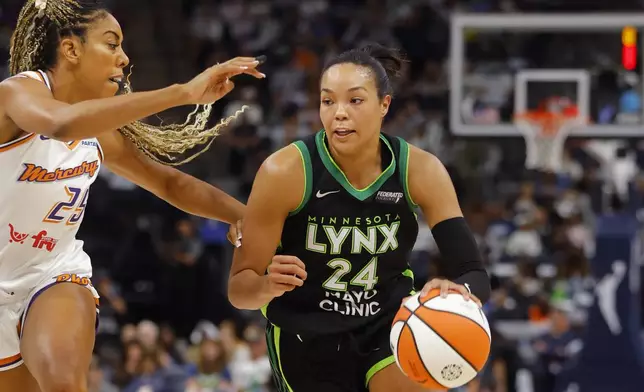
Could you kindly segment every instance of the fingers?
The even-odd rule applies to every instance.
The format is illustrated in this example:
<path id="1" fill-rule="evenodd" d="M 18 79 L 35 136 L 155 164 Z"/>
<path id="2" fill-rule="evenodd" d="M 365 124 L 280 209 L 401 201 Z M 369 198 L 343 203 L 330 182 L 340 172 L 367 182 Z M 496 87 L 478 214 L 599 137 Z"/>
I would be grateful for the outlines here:
<path id="1" fill-rule="evenodd" d="M 469 295 L 470 299 L 474 301 L 478 306 L 482 308 L 483 306 L 482 302 L 474 295 L 470 293 Z"/>
<path id="2" fill-rule="evenodd" d="M 222 90 L 221 95 L 223 96 L 227 94 L 233 90 L 235 86 L 235 85 L 230 79 L 226 79 L 222 87 Z"/>
<path id="3" fill-rule="evenodd" d="M 218 75 L 222 75 L 228 78 L 244 73 L 254 76 L 258 78 L 263 78 L 266 76 L 255 68 L 260 64 L 256 59 L 252 58 L 237 58 L 222 64 L 219 64 L 213 67 L 213 71 Z"/>
<path id="4" fill-rule="evenodd" d="M 482 307 L 482 304 L 480 300 L 473 294 L 472 294 L 466 286 L 450 282 L 450 285 L 449 290 L 455 290 L 459 292 L 463 296 L 466 301 L 471 300 L 475 302 L 480 307 Z"/>
<path id="5" fill-rule="evenodd" d="M 421 295 L 420 296 L 421 298 L 425 296 L 433 289 L 439 288 L 442 281 L 443 280 L 437 279 L 432 279 L 432 280 L 425 284 L 425 285 L 421 291 Z"/>
<path id="6" fill-rule="evenodd" d="M 236 62 L 252 63 L 254 62 L 258 65 L 265 63 L 267 59 L 267 55 L 258 55 L 260 56 L 252 57 L 236 57 L 226 62 L 227 63 L 234 63 L 232 62 L 238 63 Z"/>
<path id="7" fill-rule="evenodd" d="M 272 263 L 269 268 L 269 273 L 281 274 L 285 275 L 296 276 L 303 280 L 307 279 L 307 272 L 303 268 L 296 264 L 282 264 Z"/>
<path id="8" fill-rule="evenodd" d="M 272 288 L 272 292 L 277 296 L 281 296 L 285 291 L 291 291 L 297 287 L 301 287 L 304 283 L 307 277 L 307 274 L 304 263 L 298 258 L 294 256 L 281 255 L 277 255 L 273 257 L 271 264 L 268 267 L 268 278 Z"/>
<path id="9" fill-rule="evenodd" d="M 237 248 L 241 247 L 242 231 L 242 223 L 244 223 L 240 220 L 235 223 L 236 224 L 231 224 L 228 232 L 226 236 L 227 240 Z"/>
<path id="10" fill-rule="evenodd" d="M 258 79 L 262 79 L 266 77 L 266 75 L 253 68 L 250 68 L 246 70 L 242 73 L 250 75 Z"/>
<path id="11" fill-rule="evenodd" d="M 265 61 L 266 56 L 260 56 L 256 57 L 236 57 L 227 61 L 223 64 L 234 62 L 254 62 L 261 63 L 263 59 Z"/>
<path id="12" fill-rule="evenodd" d="M 245 72 L 249 69 L 249 66 L 244 64 L 228 64 L 224 63 L 215 66 L 209 71 L 211 76 L 212 77 L 221 82 L 220 78 L 224 78 L 229 79 L 233 77 L 241 74 Z"/>
<path id="13" fill-rule="evenodd" d="M 444 280 L 440 282 L 440 295 L 442 298 L 446 298 L 448 294 L 450 288 L 450 284 L 451 282 Z"/>
<path id="14" fill-rule="evenodd" d="M 271 272 L 269 278 L 273 283 L 278 284 L 289 285 L 297 287 L 301 287 L 304 283 L 304 280 L 292 275 L 288 275 Z"/>
<path id="15" fill-rule="evenodd" d="M 278 264 L 294 264 L 298 266 L 303 270 L 307 269 L 306 268 L 305 264 L 297 257 L 293 256 L 281 255 L 276 255 L 278 256 L 274 256 L 272 262 Z"/>
<path id="16" fill-rule="evenodd" d="M 420 296 L 421 298 L 425 296 L 433 289 L 440 289 L 440 295 L 442 298 L 446 298 L 450 291 L 455 291 L 462 295 L 466 301 L 472 300 L 480 307 L 482 307 L 482 304 L 480 300 L 468 290 L 468 288 L 463 285 L 458 284 L 447 280 L 441 279 L 433 279 L 425 285 L 422 290 Z"/>
<path id="17" fill-rule="evenodd" d="M 242 233 L 242 223 L 244 223 L 240 220 L 238 220 L 235 225 L 236 229 L 236 233 L 235 246 L 237 247 L 241 247 Z"/>

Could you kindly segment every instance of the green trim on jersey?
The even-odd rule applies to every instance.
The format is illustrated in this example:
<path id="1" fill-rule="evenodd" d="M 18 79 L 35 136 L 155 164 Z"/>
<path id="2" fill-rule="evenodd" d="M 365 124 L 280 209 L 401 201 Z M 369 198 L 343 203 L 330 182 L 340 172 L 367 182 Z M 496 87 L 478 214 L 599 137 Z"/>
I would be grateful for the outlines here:
<path id="1" fill-rule="evenodd" d="M 402 138 L 398 137 L 400 146 L 399 162 L 400 170 L 399 169 L 401 184 L 402 184 L 405 196 L 411 209 L 418 208 L 418 206 L 413 200 L 410 193 L 409 188 L 408 168 L 409 164 L 410 154 L 409 152 L 410 148 L 408 143 Z"/>
<path id="2" fill-rule="evenodd" d="M 280 357 L 280 339 L 281 329 L 269 322 L 266 333 L 269 358 L 271 365 L 276 386 L 279 392 L 293 392 L 293 391 L 285 377 L 284 374 Z"/>
<path id="3" fill-rule="evenodd" d="M 305 143 L 301 141 L 297 141 L 292 144 L 298 149 L 300 154 L 304 170 L 304 191 L 300 202 L 297 208 L 289 213 L 289 216 L 293 216 L 300 212 L 302 208 L 306 205 L 310 197 L 312 188 L 312 181 L 313 177 L 312 172 L 312 166 L 310 154 L 309 150 Z"/>
<path id="4" fill-rule="evenodd" d="M 304 192 L 297 208 L 289 213 L 289 217 L 297 214 L 305 207 L 311 195 L 313 174 L 312 176 L 312 166 L 310 153 L 308 148 L 304 142 L 300 141 L 292 143 L 297 149 L 300 154 L 301 159 L 304 171 Z M 270 304 L 270 301 L 259 309 L 261 313 L 267 319 L 267 309 Z M 281 251 L 282 247 L 282 241 L 280 240 L 277 251 Z"/>
<path id="5" fill-rule="evenodd" d="M 365 386 L 368 388 L 371 378 L 377 373 L 392 364 L 396 363 L 395 355 L 392 355 L 383 359 L 372 366 L 367 372 L 365 376 Z M 411 279 L 412 281 L 412 287 L 414 280 L 414 272 L 410 269 L 406 269 L 408 270 L 403 271 L 402 275 Z M 409 294 L 410 296 L 416 294 L 416 291 L 412 289 Z"/>
<path id="6" fill-rule="evenodd" d="M 396 168 L 396 162 L 395 155 L 388 140 L 381 134 L 380 139 L 386 144 L 390 151 L 392 158 L 390 163 L 387 167 L 370 185 L 363 189 L 357 189 L 350 183 L 345 175 L 333 159 L 326 145 L 325 140 L 326 137 L 323 129 L 316 136 L 315 140 L 319 155 L 325 167 L 338 183 L 350 194 L 358 200 L 363 201 L 373 195 L 393 174 Z"/>
<path id="7" fill-rule="evenodd" d="M 395 356 L 392 355 L 388 357 L 383 359 L 372 366 L 368 371 L 365 376 L 365 386 L 368 388 L 370 380 L 375 374 L 396 362 Z"/>

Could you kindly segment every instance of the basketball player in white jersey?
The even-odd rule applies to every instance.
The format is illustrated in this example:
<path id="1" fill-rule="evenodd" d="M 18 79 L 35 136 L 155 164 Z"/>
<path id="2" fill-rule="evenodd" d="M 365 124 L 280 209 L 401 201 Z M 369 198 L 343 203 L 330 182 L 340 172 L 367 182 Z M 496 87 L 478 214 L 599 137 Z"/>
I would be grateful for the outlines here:
<path id="1" fill-rule="evenodd" d="M 75 236 L 88 202 L 89 189 L 102 165 L 189 213 L 234 224 L 241 219 L 244 205 L 217 189 L 159 162 L 158 156 L 168 156 L 202 143 L 217 133 L 218 127 L 210 129 L 203 125 L 211 104 L 232 90 L 231 77 L 244 73 L 263 78 L 255 58 L 237 58 L 208 69 L 187 83 L 153 91 L 116 95 L 123 82 L 123 70 L 130 62 L 122 47 L 123 34 L 116 19 L 94 0 L 26 0 L 12 39 L 10 66 L 12 77 L 0 83 L 0 249 L 0 392 L 78 392 L 87 390 L 87 377 L 94 341 L 98 296 L 91 284 L 91 263 Z M 157 129 L 134 121 L 173 107 L 193 104 L 205 104 L 207 112 L 197 113 L 195 123 Z"/>

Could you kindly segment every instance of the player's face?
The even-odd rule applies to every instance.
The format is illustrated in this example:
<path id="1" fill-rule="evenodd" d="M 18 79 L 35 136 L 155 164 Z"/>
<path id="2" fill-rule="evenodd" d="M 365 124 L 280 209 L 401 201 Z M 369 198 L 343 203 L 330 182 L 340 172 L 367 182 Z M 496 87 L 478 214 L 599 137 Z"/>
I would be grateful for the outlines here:
<path id="1" fill-rule="evenodd" d="M 378 97 L 376 84 L 373 72 L 367 67 L 360 66 L 349 63 L 333 65 L 322 75 L 321 88 L 320 117 L 330 144 L 333 149 L 341 153 L 350 154 L 360 151 L 369 141 L 379 137 L 382 120 L 386 114 L 391 100 L 391 96 L 385 96 L 382 100 Z"/>
<path id="2" fill-rule="evenodd" d="M 75 75 L 93 98 L 101 98 L 113 96 L 117 93 L 119 86 L 115 79 L 124 80 L 124 69 L 130 62 L 122 47 L 123 35 L 119 22 L 110 14 L 106 14 L 106 16 L 95 21 L 88 30 L 84 42 L 79 49 L 81 53 L 76 64 Z"/>

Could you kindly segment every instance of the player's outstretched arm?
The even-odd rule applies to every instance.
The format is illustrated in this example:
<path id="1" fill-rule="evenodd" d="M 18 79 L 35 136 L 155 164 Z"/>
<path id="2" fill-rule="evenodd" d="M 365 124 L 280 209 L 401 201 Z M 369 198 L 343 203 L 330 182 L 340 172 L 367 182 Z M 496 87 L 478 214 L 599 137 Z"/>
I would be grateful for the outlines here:
<path id="1" fill-rule="evenodd" d="M 56 100 L 50 91 L 43 83 L 30 78 L 10 78 L 0 83 L 0 106 L 5 116 L 15 123 L 18 128 L 26 132 L 39 134 L 63 141 L 79 140 L 97 136 L 173 107 L 197 104 L 208 104 L 216 101 L 232 90 L 234 85 L 229 79 L 244 72 L 261 79 L 264 75 L 255 69 L 259 63 L 253 58 L 241 57 L 209 68 L 187 83 L 152 91 L 134 93 L 70 104 Z"/>
<path id="2" fill-rule="evenodd" d="M 102 135 L 98 138 L 104 153 L 104 162 L 110 170 L 147 190 L 176 207 L 191 214 L 232 224 L 242 219 L 245 207 L 241 202 L 213 186 L 178 170 L 161 164 L 149 158 L 119 132 L 113 131 Z"/>
<path id="3" fill-rule="evenodd" d="M 484 304 L 490 296 L 490 281 L 482 262 L 482 258 L 475 240 L 463 216 L 451 178 L 442 163 L 434 155 L 410 145 L 410 156 L 408 174 L 409 190 L 412 201 L 420 207 L 432 232 L 434 238 L 445 262 L 441 269 L 447 280 L 436 279 L 428 283 L 422 290 L 426 292 L 433 288 L 440 288 L 445 295 L 449 289 L 458 290 L 467 297 L 470 292 Z"/>
<path id="4" fill-rule="evenodd" d="M 242 246 L 235 250 L 228 286 L 228 297 L 232 305 L 240 309 L 259 309 L 275 298 L 302 285 L 306 277 L 305 267 L 301 260 L 292 256 L 274 256 L 280 242 L 284 223 L 289 213 L 297 208 L 304 193 L 304 171 L 300 154 L 295 146 L 290 145 L 271 155 L 261 166 L 256 176 L 248 202 L 242 228 L 243 237 Z"/>

